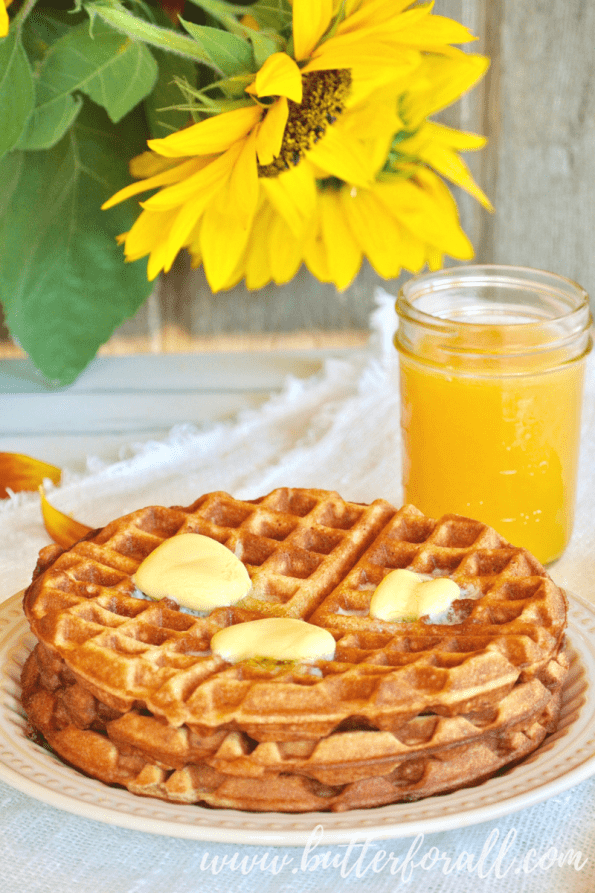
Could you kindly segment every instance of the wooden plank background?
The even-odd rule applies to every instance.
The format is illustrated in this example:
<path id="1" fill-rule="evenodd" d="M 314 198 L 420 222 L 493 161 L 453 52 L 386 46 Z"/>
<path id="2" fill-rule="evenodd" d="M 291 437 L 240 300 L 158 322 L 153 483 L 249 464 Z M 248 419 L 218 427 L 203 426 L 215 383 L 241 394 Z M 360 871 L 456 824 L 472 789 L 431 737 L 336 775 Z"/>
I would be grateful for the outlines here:
<path id="1" fill-rule="evenodd" d="M 544 268 L 574 278 L 595 296 L 595 256 L 591 249 L 595 207 L 595 142 L 594 89 L 595 4 L 584 0 L 534 0 L 530 3 L 506 0 L 437 0 L 434 11 L 464 22 L 480 39 L 470 48 L 488 54 L 493 62 L 485 81 L 442 117 L 448 124 L 488 135 L 488 149 L 466 156 L 471 169 L 497 208 L 492 216 L 467 196 L 457 193 L 463 224 L 476 248 L 477 261 L 519 264 Z M 310 347 L 364 342 L 378 277 L 367 265 L 345 294 L 337 294 L 332 286 L 318 283 L 303 269 L 287 287 L 268 286 L 250 294 L 243 286 L 212 296 L 201 271 L 191 271 L 186 257 L 181 257 L 136 317 L 124 324 L 104 349 L 103 353 L 156 352 L 295 346 L 298 340 Z M 383 284 L 396 293 L 398 280 Z M 4 353 L 12 352 L 5 342 Z"/>

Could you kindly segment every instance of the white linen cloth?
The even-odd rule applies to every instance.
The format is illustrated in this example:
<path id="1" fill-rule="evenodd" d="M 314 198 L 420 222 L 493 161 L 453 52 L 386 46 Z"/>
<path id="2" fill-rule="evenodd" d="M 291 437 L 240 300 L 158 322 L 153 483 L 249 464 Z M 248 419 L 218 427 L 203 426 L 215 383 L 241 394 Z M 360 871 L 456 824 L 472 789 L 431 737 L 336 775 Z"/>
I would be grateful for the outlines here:
<path id="1" fill-rule="evenodd" d="M 371 842 L 358 868 L 356 852 L 342 870 L 339 865 L 346 847 L 322 845 L 316 852 L 334 854 L 334 865 L 317 864 L 301 847 L 264 847 L 196 842 L 127 830 L 74 816 L 44 805 L 0 782 L 0 893 L 64 893 L 75 890 L 79 893 L 193 893 L 206 887 L 213 893 L 238 889 L 263 893 L 335 893 L 344 889 L 389 893 L 401 888 L 436 893 L 514 893 L 592 892 L 595 887 L 595 780 L 589 779 L 564 794 L 501 819 L 421 838 Z M 282 485 L 334 488 L 349 500 L 370 501 L 380 496 L 400 505 L 399 401 L 396 380 L 397 356 L 391 341 L 396 324 L 392 299 L 380 292 L 368 357 L 327 362 L 324 372 L 305 381 L 288 379 L 284 391 L 259 409 L 246 412 L 232 423 L 216 424 L 203 431 L 189 426 L 176 427 L 165 441 L 131 446 L 128 458 L 108 466 L 91 457 L 84 476 L 65 472 L 62 486 L 48 492 L 55 505 L 93 528 L 146 504 L 188 504 L 205 491 L 224 489 L 241 498 L 254 498 Z M 595 553 L 595 365 L 592 355 L 587 363 L 576 528 L 567 551 L 551 570 L 557 582 L 595 602 L 593 575 Z M 0 522 L 5 550 L 0 557 L 0 602 L 28 584 L 38 549 L 49 542 L 40 518 L 38 497 L 20 494 L 0 504 Z M 392 862 L 373 854 L 383 850 L 406 861 L 407 868 L 391 871 Z M 239 867 L 244 856 L 258 857 L 253 870 L 244 875 Z M 258 861 L 268 851 L 268 862 Z"/>

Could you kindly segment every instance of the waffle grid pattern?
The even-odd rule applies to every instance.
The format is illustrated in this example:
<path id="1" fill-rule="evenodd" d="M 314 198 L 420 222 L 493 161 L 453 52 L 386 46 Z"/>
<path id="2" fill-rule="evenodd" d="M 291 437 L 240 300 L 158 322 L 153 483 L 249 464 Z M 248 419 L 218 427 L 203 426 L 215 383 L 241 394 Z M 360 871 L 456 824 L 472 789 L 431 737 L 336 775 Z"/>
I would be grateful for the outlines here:
<path id="1" fill-rule="evenodd" d="M 565 627 L 565 598 L 541 567 L 526 551 L 511 546 L 484 524 L 450 514 L 435 522 L 408 505 L 398 511 L 381 499 L 367 506 L 347 502 L 329 491 L 281 488 L 258 500 L 241 502 L 223 493 L 208 494 L 187 508 L 150 507 L 116 520 L 59 556 L 52 548 L 41 554 L 39 572 L 25 596 L 24 606 L 33 631 L 51 658 L 42 660 L 27 697 L 36 696 L 33 725 L 42 730 L 59 753 L 93 775 L 72 749 L 82 734 L 97 764 L 133 761 L 125 784 L 138 793 L 232 806 L 220 785 L 267 776 L 266 808 L 277 809 L 273 788 L 285 774 L 299 783 L 286 808 L 306 809 L 302 779 L 318 784 L 345 777 L 345 764 L 339 770 L 315 766 L 310 756 L 287 764 L 283 749 L 334 746 L 351 733 L 366 753 L 388 734 L 402 746 L 415 728 L 431 728 L 423 779 L 405 796 L 422 796 L 440 789 L 438 765 L 452 763 L 456 748 L 481 748 L 472 761 L 476 778 L 509 761 L 551 727 L 561 675 L 551 672 L 559 654 Z M 246 564 L 253 589 L 240 604 L 199 617 L 178 610 L 168 599 L 155 604 L 137 596 L 132 577 L 141 561 L 167 537 L 186 532 L 203 533 L 225 544 Z M 328 628 L 338 640 L 335 659 L 310 666 L 253 661 L 231 666 L 209 652 L 210 638 L 221 627 L 263 616 L 298 617 Z M 367 616 L 372 592 L 386 574 L 400 566 L 425 574 L 451 576 L 463 590 L 453 624 L 390 623 Z M 180 736 L 219 742 L 207 770 L 220 776 L 210 801 L 191 764 L 158 766 L 165 754 L 159 730 L 180 742 Z M 532 692 L 533 703 L 516 723 L 492 718 L 521 691 Z M 186 773 L 171 783 L 169 776 L 138 781 L 152 752 L 158 772 Z M 90 726 L 85 725 L 73 704 L 78 700 L 100 705 Z M 449 722 L 466 729 L 466 740 L 444 742 L 441 729 Z M 354 808 L 357 797 L 335 791 L 326 808 Z M 142 735 L 133 742 L 122 739 L 122 727 L 133 719 Z M 369 758 L 339 760 L 363 774 L 370 771 Z M 410 768 L 418 749 L 393 758 Z M 474 717 L 487 718 L 497 727 L 479 732 Z M 272 748 L 274 771 L 258 762 Z M 501 742 L 522 734 L 514 750 Z M 472 778 L 459 766 L 462 785 Z M 363 778 L 339 783 L 363 785 Z M 526 736 L 528 727 L 545 730 Z M 218 752 L 224 741 L 229 756 Z M 372 794 L 361 793 L 363 806 Z"/>

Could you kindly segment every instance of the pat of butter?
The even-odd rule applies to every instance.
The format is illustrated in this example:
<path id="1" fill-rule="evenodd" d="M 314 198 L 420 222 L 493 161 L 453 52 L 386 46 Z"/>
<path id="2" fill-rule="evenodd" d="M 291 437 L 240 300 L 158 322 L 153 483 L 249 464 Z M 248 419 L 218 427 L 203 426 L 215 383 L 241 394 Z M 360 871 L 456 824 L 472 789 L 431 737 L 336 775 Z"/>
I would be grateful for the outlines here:
<path id="1" fill-rule="evenodd" d="M 335 639 L 329 631 L 300 620 L 288 618 L 266 618 L 230 626 L 218 631 L 211 639 L 211 651 L 230 663 L 234 663 L 255 658 L 266 658 L 279 661 L 293 661 L 332 660 L 335 652 Z"/>
<path id="2" fill-rule="evenodd" d="M 164 541 L 141 563 L 133 578 L 136 585 L 144 594 L 153 599 L 172 598 L 181 606 L 197 611 L 209 611 L 215 608 L 234 604 L 246 595 L 251 586 L 251 580 L 245 566 L 230 550 L 216 540 L 199 534 L 189 533 L 176 535 Z"/>
<path id="3" fill-rule="evenodd" d="M 382 620 L 408 622 L 416 620 L 423 616 L 440 614 L 447 610 L 456 599 L 460 598 L 460 589 L 454 581 L 445 577 L 424 580 L 414 573 L 403 569 L 398 569 L 389 573 L 375 590 L 370 605 L 370 616 Z"/>

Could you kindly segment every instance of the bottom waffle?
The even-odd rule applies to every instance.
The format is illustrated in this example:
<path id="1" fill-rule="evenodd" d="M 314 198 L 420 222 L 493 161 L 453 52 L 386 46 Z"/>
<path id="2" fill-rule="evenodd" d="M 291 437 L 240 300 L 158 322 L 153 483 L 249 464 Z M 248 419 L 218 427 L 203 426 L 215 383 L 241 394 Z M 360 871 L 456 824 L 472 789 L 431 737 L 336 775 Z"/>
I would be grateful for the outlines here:
<path id="1" fill-rule="evenodd" d="M 341 728 L 318 741 L 256 742 L 244 733 L 223 728 L 205 736 L 188 727 L 174 728 L 150 714 L 133 710 L 121 714 L 98 701 L 74 678 L 64 663 L 39 643 L 23 669 L 23 703 L 35 728 L 42 733 L 53 750 L 77 769 L 108 784 L 122 785 L 133 793 L 178 802 L 254 811 L 341 811 L 413 800 L 480 783 L 508 764 L 520 760 L 538 746 L 547 734 L 555 729 L 560 709 L 561 691 L 568 665 L 564 652 L 548 664 L 544 683 L 537 679 L 517 684 L 494 708 L 466 715 L 447 717 L 433 715 L 417 716 L 392 732 L 362 728 Z"/>

